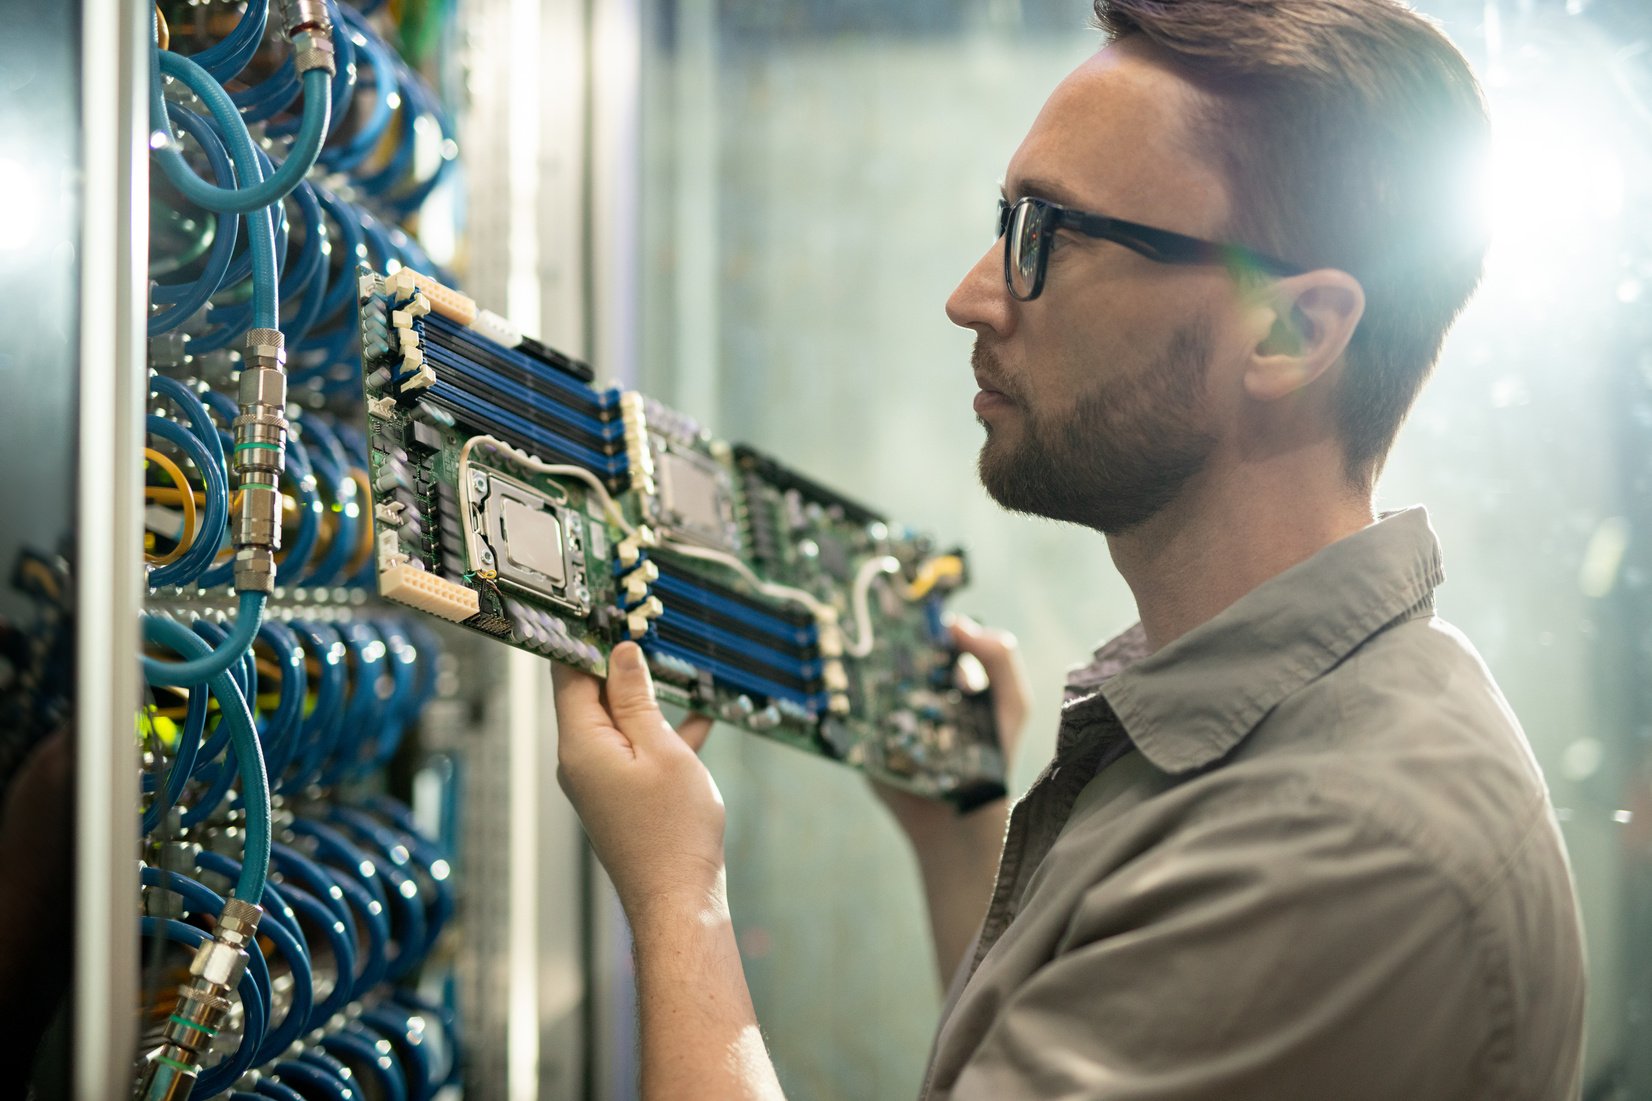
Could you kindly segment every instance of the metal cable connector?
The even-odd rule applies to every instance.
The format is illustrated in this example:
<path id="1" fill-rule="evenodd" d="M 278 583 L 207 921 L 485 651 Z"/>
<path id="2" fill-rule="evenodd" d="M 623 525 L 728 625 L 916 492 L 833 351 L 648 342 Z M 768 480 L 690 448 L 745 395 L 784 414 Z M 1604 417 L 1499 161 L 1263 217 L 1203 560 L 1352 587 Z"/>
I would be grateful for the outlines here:
<path id="1" fill-rule="evenodd" d="M 275 551 L 281 547 L 282 498 L 277 484 L 285 466 L 285 447 L 289 426 L 285 412 L 287 396 L 284 337 L 278 329 L 254 328 L 247 333 L 243 368 L 239 381 L 239 414 L 233 421 L 235 443 L 233 465 L 241 498 L 232 529 L 232 542 L 235 548 L 234 584 L 238 590 L 272 592 L 275 584 Z"/>
<path id="2" fill-rule="evenodd" d="M 241 980 L 249 961 L 249 951 L 259 950 L 253 942 L 263 908 L 230 896 L 219 918 L 212 938 L 202 943 L 191 960 L 188 979 L 180 987 L 177 1005 L 163 1031 L 163 1045 L 149 1054 L 136 1098 L 142 1101 L 187 1101 L 200 1071 L 201 1059 L 221 1029 L 232 1008 L 230 996 Z"/>
<path id="3" fill-rule="evenodd" d="M 330 76 L 336 73 L 335 52 L 332 37 L 333 28 L 322 0 L 281 0 L 282 15 L 285 32 L 292 44 L 295 69 L 300 76 L 313 69 L 324 69 Z"/>

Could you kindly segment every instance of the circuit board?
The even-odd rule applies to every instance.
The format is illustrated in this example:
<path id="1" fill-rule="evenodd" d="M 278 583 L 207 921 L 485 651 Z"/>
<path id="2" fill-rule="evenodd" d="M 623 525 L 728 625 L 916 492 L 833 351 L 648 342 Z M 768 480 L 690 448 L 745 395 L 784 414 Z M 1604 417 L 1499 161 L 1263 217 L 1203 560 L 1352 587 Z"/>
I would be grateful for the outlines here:
<path id="1" fill-rule="evenodd" d="M 359 294 L 378 581 L 381 595 L 601 676 L 612 645 L 633 638 L 646 654 L 659 697 L 784 743 L 846 763 L 897 787 L 970 807 L 1004 794 L 1004 774 L 986 692 L 963 692 L 941 620 L 944 601 L 968 580 L 964 554 L 904 528 L 754 449 L 715 438 L 690 417 L 635 392 L 595 387 L 591 368 L 540 343 L 460 293 L 405 268 L 386 276 L 363 269 Z"/>

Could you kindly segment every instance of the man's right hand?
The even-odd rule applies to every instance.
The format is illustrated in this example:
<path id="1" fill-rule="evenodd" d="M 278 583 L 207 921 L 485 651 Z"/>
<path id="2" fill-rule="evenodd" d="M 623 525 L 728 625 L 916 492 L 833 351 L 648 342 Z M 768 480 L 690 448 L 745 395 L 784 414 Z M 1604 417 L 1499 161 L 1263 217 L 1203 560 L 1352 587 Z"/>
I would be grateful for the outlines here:
<path id="1" fill-rule="evenodd" d="M 1003 842 L 1009 802 L 1005 797 L 961 815 L 951 804 L 921 797 L 872 780 L 872 789 L 889 809 L 912 845 L 924 882 L 941 985 L 949 981 L 985 915 Z M 957 649 L 981 662 L 993 693 L 994 716 L 1007 773 L 1011 766 L 1025 725 L 1028 702 L 1027 676 L 1013 635 L 984 627 L 959 616 L 949 626 Z"/>

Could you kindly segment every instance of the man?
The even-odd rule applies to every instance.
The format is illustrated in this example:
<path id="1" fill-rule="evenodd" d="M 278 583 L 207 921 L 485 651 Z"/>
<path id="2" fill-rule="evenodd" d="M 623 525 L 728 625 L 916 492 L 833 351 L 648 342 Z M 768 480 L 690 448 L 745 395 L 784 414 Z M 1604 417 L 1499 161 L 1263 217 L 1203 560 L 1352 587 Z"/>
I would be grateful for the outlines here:
<path id="1" fill-rule="evenodd" d="M 929 1099 L 1561 1098 L 1579 1091 L 1583 975 L 1575 901 L 1553 812 L 1521 732 L 1476 654 L 1431 611 L 1442 568 L 1422 510 L 1374 518 L 1371 489 L 1398 426 L 1479 276 L 1484 247 L 1469 215 L 1472 167 L 1487 135 L 1480 93 L 1462 58 L 1434 28 L 1392 0 L 1097 0 L 1109 44 L 1058 86 L 1007 168 L 1000 236 L 948 301 L 950 319 L 975 331 L 982 483 L 1003 506 L 1096 528 L 1135 595 L 1142 622 L 1103 648 L 1070 685 L 1054 759 L 1005 823 L 1002 805 L 963 816 L 912 800 L 888 800 L 920 857 L 942 973 L 954 977 L 924 1090 Z M 739 964 L 725 899 L 720 797 L 694 753 L 707 722 L 691 718 L 675 733 L 656 710 L 637 649 L 618 647 L 607 685 L 558 670 L 563 781 L 634 925 L 647 1099 L 779 1097 Z M 1000 722 L 1012 742 L 1022 710 L 1012 651 L 1001 638 L 961 626 L 958 643 L 981 656 L 1007 702 Z"/>

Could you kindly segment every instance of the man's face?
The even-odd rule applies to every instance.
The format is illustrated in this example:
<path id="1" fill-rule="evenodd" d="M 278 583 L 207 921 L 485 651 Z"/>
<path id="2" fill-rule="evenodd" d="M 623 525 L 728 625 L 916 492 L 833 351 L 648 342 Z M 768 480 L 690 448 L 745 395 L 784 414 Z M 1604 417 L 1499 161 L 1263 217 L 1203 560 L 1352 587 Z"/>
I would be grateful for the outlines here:
<path id="1" fill-rule="evenodd" d="M 946 307 L 953 322 L 975 330 L 976 412 L 987 433 L 978 462 L 983 485 L 1003 507 L 1119 533 L 1150 519 L 1198 475 L 1221 440 L 1229 394 L 1224 367 L 1245 354 L 1232 331 L 1238 293 L 1224 268 L 1159 265 L 1122 247 L 1064 230 L 1052 242 L 1043 293 L 1030 303 L 1012 300 L 1003 281 L 1003 242 L 992 245 L 951 296 Z M 1197 236 L 1216 236 L 1227 219 L 1226 191 L 1217 175 L 1192 153 L 1197 92 L 1151 58 L 1148 48 L 1129 40 L 1107 47 L 1068 76 L 1052 94 L 1008 167 L 1003 190 L 1011 202 L 1025 195 Z"/>

